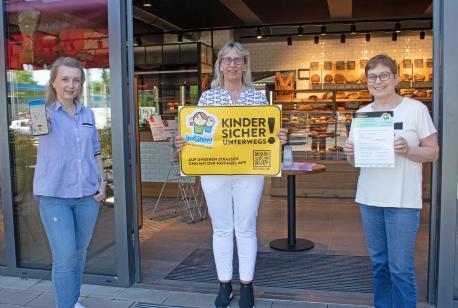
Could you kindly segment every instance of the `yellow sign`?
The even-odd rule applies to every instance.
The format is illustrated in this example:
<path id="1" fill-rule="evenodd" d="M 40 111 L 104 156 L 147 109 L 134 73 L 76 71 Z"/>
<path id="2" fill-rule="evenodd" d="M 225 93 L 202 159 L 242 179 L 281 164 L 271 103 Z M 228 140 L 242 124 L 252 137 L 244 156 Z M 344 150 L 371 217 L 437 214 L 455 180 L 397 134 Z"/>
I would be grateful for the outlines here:
<path id="1" fill-rule="evenodd" d="M 187 143 L 181 152 L 180 159 L 181 173 L 188 176 L 203 175 L 266 175 L 277 176 L 281 175 L 281 146 L 277 134 L 281 126 L 281 105 L 269 106 L 190 107 L 186 106 L 179 109 L 179 122 L 180 134 Z"/>

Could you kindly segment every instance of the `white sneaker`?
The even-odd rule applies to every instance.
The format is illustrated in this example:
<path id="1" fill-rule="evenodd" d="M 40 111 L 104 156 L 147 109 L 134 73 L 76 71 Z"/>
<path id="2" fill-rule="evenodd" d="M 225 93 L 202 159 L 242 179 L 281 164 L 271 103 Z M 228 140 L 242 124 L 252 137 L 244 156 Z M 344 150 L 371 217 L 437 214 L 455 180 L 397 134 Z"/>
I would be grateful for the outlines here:
<path id="1" fill-rule="evenodd" d="M 83 306 L 79 301 L 75 304 L 74 308 L 85 308 L 87 307 Z"/>

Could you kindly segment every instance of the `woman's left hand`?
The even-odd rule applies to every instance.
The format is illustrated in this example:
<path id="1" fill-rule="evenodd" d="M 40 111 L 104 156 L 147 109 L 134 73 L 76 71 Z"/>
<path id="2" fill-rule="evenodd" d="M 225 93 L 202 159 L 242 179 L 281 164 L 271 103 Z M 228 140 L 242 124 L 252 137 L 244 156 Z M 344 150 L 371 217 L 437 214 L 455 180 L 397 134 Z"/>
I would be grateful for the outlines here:
<path id="1" fill-rule="evenodd" d="M 407 141 L 406 142 L 405 138 L 398 136 L 396 136 L 394 142 L 394 147 L 395 153 L 401 154 L 403 155 L 407 155 L 409 148 Z"/>
<path id="2" fill-rule="evenodd" d="M 285 128 L 280 128 L 280 129 L 277 135 L 279 137 L 281 145 L 284 145 L 288 140 L 288 130 Z"/>
<path id="3" fill-rule="evenodd" d="M 99 186 L 98 191 L 99 192 L 94 195 L 94 199 L 98 202 L 100 202 L 104 201 L 105 197 L 106 189 L 106 182 L 104 181 L 102 181 Z"/>

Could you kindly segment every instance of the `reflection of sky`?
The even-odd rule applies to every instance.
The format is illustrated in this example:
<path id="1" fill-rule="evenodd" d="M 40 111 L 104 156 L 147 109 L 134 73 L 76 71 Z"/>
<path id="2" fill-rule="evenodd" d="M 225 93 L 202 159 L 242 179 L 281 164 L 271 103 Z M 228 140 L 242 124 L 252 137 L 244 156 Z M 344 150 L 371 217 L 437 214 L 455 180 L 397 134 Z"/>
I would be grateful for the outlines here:
<path id="1" fill-rule="evenodd" d="M 39 85 L 46 85 L 49 79 L 50 73 L 48 70 L 36 70 L 32 72 L 33 74 L 33 79 L 38 82 Z"/>
<path id="2" fill-rule="evenodd" d="M 36 70 L 32 71 L 33 75 L 33 79 L 38 82 L 39 85 L 46 85 L 50 77 L 50 71 L 48 70 Z M 101 76 L 102 69 L 91 69 L 90 72 L 90 80 L 88 81 L 99 81 L 101 80 L 100 76 Z M 88 75 L 87 72 L 86 75 Z"/>

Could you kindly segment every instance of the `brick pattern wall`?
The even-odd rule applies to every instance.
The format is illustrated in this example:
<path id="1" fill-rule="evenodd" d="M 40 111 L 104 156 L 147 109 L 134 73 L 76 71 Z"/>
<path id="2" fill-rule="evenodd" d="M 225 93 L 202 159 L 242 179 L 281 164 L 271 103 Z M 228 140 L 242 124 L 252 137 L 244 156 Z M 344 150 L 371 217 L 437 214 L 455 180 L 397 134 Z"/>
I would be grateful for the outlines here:
<path id="1" fill-rule="evenodd" d="M 252 57 L 252 71 L 261 71 L 294 70 L 301 68 L 308 68 L 311 62 L 337 61 L 342 60 L 349 61 L 353 60 L 366 59 L 381 53 L 387 54 L 395 59 L 400 59 L 407 58 L 414 59 L 421 58 L 423 59 L 432 58 L 432 36 L 427 35 L 424 40 L 419 40 L 419 34 L 415 32 L 411 34 L 404 34 L 400 33 L 396 42 L 392 41 L 391 36 L 383 37 L 372 37 L 371 41 L 367 42 L 364 41 L 364 36 L 360 36 L 353 38 L 347 36 L 346 43 L 340 43 L 340 38 L 336 36 L 328 39 L 321 39 L 319 44 L 315 44 L 312 38 L 300 41 L 293 41 L 293 45 L 287 46 L 286 40 L 282 42 L 248 43 L 243 45 L 250 50 Z"/>

